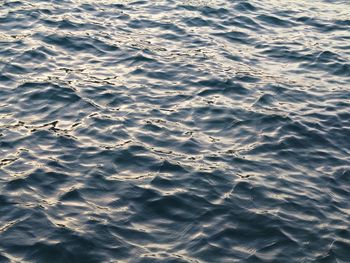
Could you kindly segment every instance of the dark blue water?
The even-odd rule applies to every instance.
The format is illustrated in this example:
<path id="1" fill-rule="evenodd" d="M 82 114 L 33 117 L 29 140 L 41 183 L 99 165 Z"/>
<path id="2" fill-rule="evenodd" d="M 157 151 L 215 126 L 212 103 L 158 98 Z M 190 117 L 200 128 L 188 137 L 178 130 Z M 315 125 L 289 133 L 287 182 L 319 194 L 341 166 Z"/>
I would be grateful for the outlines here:
<path id="1" fill-rule="evenodd" d="M 350 263 L 350 2 L 346 0 L 283 1 L 271 0 L 206 0 L 115 1 L 63 0 L 52 1 L 26 0 L 0 0 L 0 262 L 86 263 L 93 262 L 327 262 Z"/>

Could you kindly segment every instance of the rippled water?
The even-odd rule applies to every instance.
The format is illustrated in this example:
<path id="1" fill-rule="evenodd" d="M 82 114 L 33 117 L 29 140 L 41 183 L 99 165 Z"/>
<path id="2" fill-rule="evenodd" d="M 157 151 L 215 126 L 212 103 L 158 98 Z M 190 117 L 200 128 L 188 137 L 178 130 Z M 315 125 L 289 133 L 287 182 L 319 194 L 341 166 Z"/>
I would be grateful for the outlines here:
<path id="1" fill-rule="evenodd" d="M 350 262 L 350 1 L 333 0 L 295 1 L 257 0 L 116 1 L 61 0 L 57 1 L 21 0 L 16 1 L 0 0 L 0 262 L 251 262 Z"/>

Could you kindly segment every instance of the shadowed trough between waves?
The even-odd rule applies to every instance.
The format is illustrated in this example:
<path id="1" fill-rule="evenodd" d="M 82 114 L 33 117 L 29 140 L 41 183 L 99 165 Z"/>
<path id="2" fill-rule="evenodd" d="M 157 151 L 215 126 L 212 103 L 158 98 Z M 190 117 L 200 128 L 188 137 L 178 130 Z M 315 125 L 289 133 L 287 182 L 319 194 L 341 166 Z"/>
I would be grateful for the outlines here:
<path id="1" fill-rule="evenodd" d="M 52 1 L 26 0 L 0 0 L 0 262 L 78 263 L 105 262 L 350 262 L 350 154 L 350 2 L 341 0 L 289 1 L 263 0 L 206 0 L 113 1 L 63 0 Z"/>

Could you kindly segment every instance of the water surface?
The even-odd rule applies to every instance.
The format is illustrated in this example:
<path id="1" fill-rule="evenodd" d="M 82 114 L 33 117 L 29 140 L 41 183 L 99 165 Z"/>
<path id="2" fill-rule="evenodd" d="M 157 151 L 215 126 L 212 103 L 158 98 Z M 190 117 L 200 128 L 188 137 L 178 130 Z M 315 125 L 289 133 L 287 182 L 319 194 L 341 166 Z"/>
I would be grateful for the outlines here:
<path id="1" fill-rule="evenodd" d="M 216 0 L 102 1 L 64 0 L 54 1 L 0 0 L 0 262 L 86 263 L 97 262 L 350 262 L 350 21 L 350 2 L 338 0 L 288 1 L 266 0 Z"/>

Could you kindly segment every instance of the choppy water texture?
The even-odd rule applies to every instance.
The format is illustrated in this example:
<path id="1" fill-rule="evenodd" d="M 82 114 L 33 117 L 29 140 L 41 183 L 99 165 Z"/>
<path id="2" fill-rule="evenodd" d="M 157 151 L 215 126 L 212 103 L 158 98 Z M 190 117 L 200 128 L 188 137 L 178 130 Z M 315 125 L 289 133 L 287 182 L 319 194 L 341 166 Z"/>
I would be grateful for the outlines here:
<path id="1" fill-rule="evenodd" d="M 16 1 L 0 0 L 0 262 L 88 263 L 97 262 L 350 262 L 350 21 L 350 2 L 331 0 L 298 1 L 264 0 L 234 1 L 222 0 L 98 1 L 68 0 L 56 1 L 20 0 Z"/>

